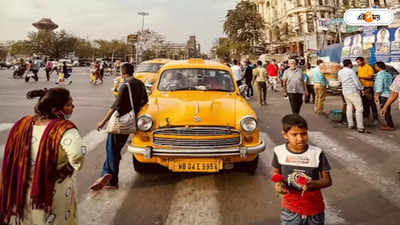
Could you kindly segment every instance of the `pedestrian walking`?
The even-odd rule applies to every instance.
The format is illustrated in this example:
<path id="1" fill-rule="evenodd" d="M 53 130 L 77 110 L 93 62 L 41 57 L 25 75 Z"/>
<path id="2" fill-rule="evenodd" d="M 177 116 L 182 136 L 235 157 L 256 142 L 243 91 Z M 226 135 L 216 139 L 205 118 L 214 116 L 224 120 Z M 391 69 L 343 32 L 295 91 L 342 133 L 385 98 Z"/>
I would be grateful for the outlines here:
<path id="1" fill-rule="evenodd" d="M 313 78 L 315 97 L 314 112 L 317 114 L 324 114 L 324 105 L 326 97 L 327 91 L 326 93 L 326 88 L 328 84 L 326 79 L 324 75 L 321 73 L 320 68 L 320 64 L 324 62 L 321 60 L 317 60 L 317 66 L 311 70 L 311 71 Z"/>
<path id="2" fill-rule="evenodd" d="M 273 171 L 273 175 L 272 179 L 275 183 L 275 190 L 282 195 L 282 200 L 281 204 L 282 208 L 280 219 L 282 225 L 323 225 L 325 220 L 325 206 L 322 194 L 321 189 L 329 187 L 333 184 L 330 175 L 331 168 L 328 160 L 322 149 L 319 147 L 308 144 L 308 126 L 306 121 L 298 114 L 291 114 L 282 118 L 282 131 L 283 137 L 287 140 L 288 144 L 279 145 L 274 148 L 274 154 L 272 162 Z M 280 182 L 273 177 L 281 177 Z"/>
<path id="3" fill-rule="evenodd" d="M 241 69 L 239 65 L 238 64 L 238 60 L 234 59 L 233 62 L 233 67 L 232 65 L 231 69 L 234 75 L 234 77 L 238 87 L 241 86 L 241 82 L 243 77 Z"/>
<path id="4" fill-rule="evenodd" d="M 254 92 L 252 84 L 253 76 L 253 68 L 254 68 L 251 64 L 250 60 L 247 60 L 245 63 L 246 67 L 245 68 L 244 78 L 247 86 L 248 86 L 247 95 L 246 94 L 247 99 L 248 99 L 253 96 Z"/>
<path id="5" fill-rule="evenodd" d="M 272 59 L 272 61 L 267 67 L 268 77 L 271 89 L 275 92 L 277 91 L 278 77 L 278 72 L 279 68 L 277 64 L 276 63 L 275 59 Z"/>
<path id="6" fill-rule="evenodd" d="M 374 99 L 374 89 L 373 91 L 374 83 L 374 69 L 369 65 L 365 63 L 365 59 L 362 57 L 357 57 L 356 61 L 359 67 L 358 68 L 358 76 L 362 85 L 363 85 L 364 89 L 364 94 L 362 97 L 363 104 L 364 108 L 364 110 L 363 114 L 364 118 L 369 118 L 372 110 L 373 122 L 376 126 L 379 123 L 378 118 L 378 113 L 376 105 Z"/>
<path id="7" fill-rule="evenodd" d="M 103 83 L 104 73 L 105 66 L 106 66 L 104 61 L 101 61 L 99 67 L 100 71 L 99 72 L 99 78 L 101 82 L 102 83 Z"/>
<path id="8" fill-rule="evenodd" d="M 41 66 L 41 62 L 39 57 L 38 57 L 34 60 L 33 64 L 32 71 L 34 75 L 34 77 L 33 77 L 37 83 L 38 79 L 38 74 Z"/>
<path id="9" fill-rule="evenodd" d="M 390 87 L 391 93 L 388 99 L 385 104 L 381 109 L 381 115 L 384 117 L 386 117 L 386 115 L 390 109 L 392 104 L 398 99 L 400 92 L 400 77 L 398 74 L 394 80 L 391 85 Z M 400 108 L 400 101 L 399 103 L 399 110 Z"/>
<path id="10" fill-rule="evenodd" d="M 74 109 L 73 100 L 68 90 L 63 88 L 53 88 L 27 92 L 28 99 L 39 97 L 39 100 L 34 109 L 36 115 L 23 117 L 11 129 L 5 149 L 1 174 L 0 191 L 0 224 L 42 225 L 55 224 L 77 224 L 77 203 L 75 176 L 76 172 L 82 168 L 86 147 L 82 145 L 80 135 L 76 127 L 69 119 Z"/>
<path id="11" fill-rule="evenodd" d="M 365 131 L 363 120 L 363 105 L 360 93 L 364 94 L 363 87 L 361 84 L 359 79 L 355 73 L 352 69 L 353 66 L 351 60 L 343 60 L 343 68 L 338 73 L 338 79 L 342 85 L 342 91 L 347 107 L 346 112 L 348 127 L 350 130 L 355 128 L 353 117 L 353 106 L 356 111 L 356 119 L 358 132 L 364 133 Z"/>
<path id="12" fill-rule="evenodd" d="M 126 63 L 121 66 L 121 73 L 124 78 L 130 85 L 132 96 L 129 95 L 128 85 L 121 85 L 118 96 L 102 121 L 98 123 L 97 128 L 100 129 L 106 124 L 116 110 L 119 112 L 119 116 L 123 116 L 133 110 L 130 103 L 130 96 L 133 99 L 134 111 L 136 115 L 140 110 L 148 101 L 146 90 L 143 82 L 133 77 L 134 67 L 132 64 Z M 100 178 L 96 180 L 90 189 L 94 191 L 100 190 L 104 187 L 108 189 L 114 189 L 118 188 L 118 180 L 119 166 L 121 158 L 121 151 L 128 139 L 129 135 L 125 134 L 117 134 L 109 133 L 107 137 L 106 146 L 106 158 Z"/>
<path id="13" fill-rule="evenodd" d="M 51 61 L 50 60 L 46 62 L 45 69 L 47 81 L 51 80 L 50 79 L 50 75 L 53 68 L 53 65 Z"/>
<path id="14" fill-rule="evenodd" d="M 375 64 L 375 68 L 378 72 L 374 83 L 375 99 L 376 104 L 379 104 L 382 109 L 388 100 L 390 95 L 390 87 L 392 83 L 392 75 L 386 71 L 386 67 L 384 63 L 380 61 Z M 394 130 L 394 125 L 391 114 L 391 110 L 390 106 L 389 106 L 386 111 L 385 116 L 386 125 L 382 126 L 380 130 L 385 130 L 390 131 Z"/>
<path id="15" fill-rule="evenodd" d="M 309 63 L 307 63 L 307 68 L 304 73 L 306 85 L 307 85 L 307 90 L 309 94 L 308 96 L 305 96 L 304 102 L 306 103 L 310 103 L 314 104 L 315 100 L 314 84 L 312 71 L 311 70 L 311 64 Z"/>
<path id="16" fill-rule="evenodd" d="M 259 95 L 259 104 L 262 105 L 268 104 L 267 103 L 266 99 L 267 97 L 267 73 L 265 69 L 262 65 L 262 61 L 257 61 L 257 69 L 256 67 L 253 71 L 253 77 L 254 75 L 253 82 L 253 86 L 256 82 L 257 86 L 257 91 Z"/>
<path id="17" fill-rule="evenodd" d="M 296 114 L 299 114 L 303 103 L 303 95 L 308 96 L 308 93 L 305 81 L 304 75 L 301 70 L 296 67 L 296 62 L 294 59 L 290 59 L 288 63 L 289 63 L 289 69 L 286 69 L 284 73 L 282 78 L 283 82 L 284 94 L 285 97 L 289 97 L 289 100 L 292 112 Z"/>

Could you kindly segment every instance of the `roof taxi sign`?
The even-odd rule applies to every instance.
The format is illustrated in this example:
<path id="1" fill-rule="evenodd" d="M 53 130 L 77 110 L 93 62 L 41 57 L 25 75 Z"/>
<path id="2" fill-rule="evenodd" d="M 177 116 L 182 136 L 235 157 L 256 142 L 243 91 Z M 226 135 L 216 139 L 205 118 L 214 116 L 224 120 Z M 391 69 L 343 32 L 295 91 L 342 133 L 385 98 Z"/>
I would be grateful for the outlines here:
<path id="1" fill-rule="evenodd" d="M 387 9 L 365 8 L 367 9 L 350 9 L 345 12 L 344 16 L 344 20 L 347 25 L 360 26 L 379 26 L 390 25 L 393 21 L 394 16 L 392 10 L 388 9 Z"/>

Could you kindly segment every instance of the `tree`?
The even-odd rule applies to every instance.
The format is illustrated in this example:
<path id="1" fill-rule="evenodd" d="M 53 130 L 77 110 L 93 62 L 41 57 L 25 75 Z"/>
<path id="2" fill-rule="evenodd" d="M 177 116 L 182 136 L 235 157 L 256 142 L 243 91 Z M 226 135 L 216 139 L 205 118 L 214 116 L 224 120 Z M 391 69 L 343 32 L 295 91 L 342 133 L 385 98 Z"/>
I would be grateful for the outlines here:
<path id="1" fill-rule="evenodd" d="M 82 39 L 78 39 L 74 51 L 76 56 L 83 58 L 91 58 L 93 54 L 94 50 L 91 44 L 88 40 Z"/>
<path id="2" fill-rule="evenodd" d="M 232 42 L 236 44 L 235 47 L 239 54 L 247 54 L 252 52 L 252 47 L 258 44 L 263 42 L 264 33 L 265 27 L 264 20 L 258 12 L 256 4 L 252 2 L 248 1 L 241 1 L 236 5 L 235 9 L 228 10 L 225 21 L 224 26 L 224 31 Z"/>
<path id="3" fill-rule="evenodd" d="M 19 40 L 21 41 L 17 41 L 8 43 L 8 51 L 11 56 L 23 55 L 27 55 L 28 56 L 32 55 L 32 51 L 30 42 L 26 40 Z"/>
<path id="4" fill-rule="evenodd" d="M 66 57 L 69 54 L 74 51 L 75 47 L 79 40 L 71 34 L 69 34 L 64 30 L 62 30 L 57 32 L 47 31 L 29 32 L 28 37 L 32 51 L 37 54 L 41 54 L 57 59 Z"/>

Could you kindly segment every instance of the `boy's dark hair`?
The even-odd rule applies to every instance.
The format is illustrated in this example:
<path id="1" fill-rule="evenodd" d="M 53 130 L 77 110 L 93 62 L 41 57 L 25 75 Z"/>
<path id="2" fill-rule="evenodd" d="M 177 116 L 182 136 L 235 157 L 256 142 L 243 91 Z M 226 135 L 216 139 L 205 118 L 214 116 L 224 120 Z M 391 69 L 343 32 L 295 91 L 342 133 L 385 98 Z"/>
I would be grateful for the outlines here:
<path id="1" fill-rule="evenodd" d="M 133 65 L 129 63 L 126 63 L 122 65 L 121 68 L 121 72 L 122 74 L 126 74 L 130 76 L 133 76 L 134 71 L 134 67 Z"/>
<path id="2" fill-rule="evenodd" d="M 363 61 L 364 61 L 364 58 L 362 57 L 358 57 L 357 56 L 356 61 L 360 61 L 358 60 Z"/>
<path id="3" fill-rule="evenodd" d="M 238 64 L 238 60 L 234 59 L 233 62 L 234 65 L 237 65 Z"/>
<path id="4" fill-rule="evenodd" d="M 380 61 L 377 61 L 379 62 L 376 62 L 376 64 L 380 69 L 385 70 L 386 70 L 386 66 L 384 62 Z"/>
<path id="5" fill-rule="evenodd" d="M 260 61 L 257 61 L 257 65 L 262 66 L 262 61 L 258 60 Z"/>
<path id="6" fill-rule="evenodd" d="M 347 59 L 346 59 L 344 60 L 343 61 L 343 66 L 348 67 L 351 65 L 352 65 L 352 64 L 351 60 Z"/>
<path id="7" fill-rule="evenodd" d="M 308 129 L 308 126 L 306 121 L 304 118 L 297 114 L 291 114 L 284 116 L 282 119 L 282 124 L 283 130 L 284 132 L 288 132 L 292 127 L 297 127 L 303 129 Z"/>

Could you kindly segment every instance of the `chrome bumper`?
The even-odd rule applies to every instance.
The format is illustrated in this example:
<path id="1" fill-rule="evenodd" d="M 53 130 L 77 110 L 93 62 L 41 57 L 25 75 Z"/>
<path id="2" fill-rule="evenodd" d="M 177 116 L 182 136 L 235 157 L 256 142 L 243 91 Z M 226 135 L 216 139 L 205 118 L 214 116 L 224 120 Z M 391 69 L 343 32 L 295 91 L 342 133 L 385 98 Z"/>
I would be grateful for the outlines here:
<path id="1" fill-rule="evenodd" d="M 128 146 L 128 151 L 135 154 L 139 154 L 144 155 L 145 159 L 150 159 L 154 156 L 163 156 L 186 157 L 207 157 L 230 156 L 240 156 L 243 158 L 245 158 L 247 154 L 256 154 L 264 151 L 266 146 L 265 142 L 261 139 L 261 143 L 256 146 L 248 147 L 242 147 L 209 149 L 211 148 L 205 149 L 187 149 L 183 148 L 175 149 L 162 149 L 150 147 L 137 147 L 130 144 Z"/>

